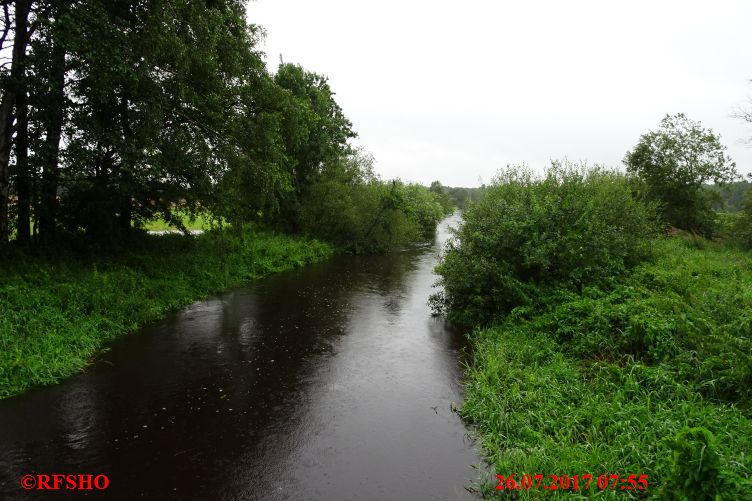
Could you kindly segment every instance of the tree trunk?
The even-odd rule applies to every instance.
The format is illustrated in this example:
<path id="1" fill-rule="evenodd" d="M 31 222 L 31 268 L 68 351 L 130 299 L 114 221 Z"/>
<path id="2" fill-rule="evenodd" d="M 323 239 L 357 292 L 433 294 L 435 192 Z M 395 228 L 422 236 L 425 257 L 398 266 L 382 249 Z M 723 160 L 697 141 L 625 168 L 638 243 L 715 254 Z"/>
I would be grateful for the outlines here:
<path id="1" fill-rule="evenodd" d="M 9 238 L 8 209 L 9 179 L 9 162 L 13 136 L 15 118 L 13 112 L 18 87 L 22 82 L 25 76 L 25 70 L 24 66 L 28 36 L 27 26 L 31 5 L 31 0 L 15 0 L 15 33 L 12 53 L 10 77 L 6 86 L 3 90 L 3 96 L 0 102 L 0 245 L 7 243 Z"/>
<path id="2" fill-rule="evenodd" d="M 119 232 L 122 240 L 127 241 L 131 233 L 132 206 L 132 202 L 130 198 L 125 198 L 122 203 L 118 217 Z"/>
<path id="3" fill-rule="evenodd" d="M 28 155 L 29 138 L 28 131 L 28 96 L 25 88 L 20 88 L 16 96 L 16 112 L 18 128 L 15 141 L 16 167 L 17 209 L 17 218 L 16 239 L 19 244 L 27 244 L 30 240 L 30 213 L 31 191 L 31 177 L 29 168 Z"/>
<path id="4" fill-rule="evenodd" d="M 59 43 L 53 43 L 51 62 L 51 95 L 45 143 L 43 148 L 42 159 L 43 172 L 40 209 L 40 239 L 45 242 L 50 242 L 54 240 L 56 231 L 57 197 L 59 173 L 58 167 L 60 142 L 65 110 L 64 82 L 65 76 L 65 51 Z"/>
<path id="5" fill-rule="evenodd" d="M 11 91 L 6 89 L 0 104 L 0 245 L 7 244 L 9 235 L 8 216 L 9 174 L 8 170 L 11 145 L 13 120 L 14 120 L 12 111 L 14 94 Z"/>

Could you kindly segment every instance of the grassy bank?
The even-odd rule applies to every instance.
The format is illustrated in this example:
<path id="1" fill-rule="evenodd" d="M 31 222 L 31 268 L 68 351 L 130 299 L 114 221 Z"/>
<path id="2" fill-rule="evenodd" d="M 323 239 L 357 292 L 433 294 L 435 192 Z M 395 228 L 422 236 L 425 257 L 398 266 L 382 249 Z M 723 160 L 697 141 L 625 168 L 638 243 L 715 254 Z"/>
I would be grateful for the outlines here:
<path id="1" fill-rule="evenodd" d="M 145 237 L 122 251 L 85 255 L 79 251 L 55 249 L 54 257 L 9 251 L 1 259 L 8 264 L 0 279 L 0 399 L 16 394 L 34 385 L 50 384 L 83 368 L 108 340 L 131 331 L 195 300 L 267 274 L 322 260 L 333 254 L 332 246 L 318 241 L 263 233 L 248 233 L 240 237 L 225 233 L 212 232 L 194 238 L 177 235 Z"/>
<path id="2" fill-rule="evenodd" d="M 470 367 L 463 416 L 476 425 L 483 448 L 498 475 L 543 474 L 546 484 L 553 482 L 548 475 L 594 475 L 590 490 L 546 492 L 547 497 L 605 497 L 669 499 L 752 499 L 752 255 L 689 237 L 656 240 L 655 258 L 636 267 L 611 289 L 585 288 L 581 293 L 564 292 L 541 308 L 517 307 L 502 324 L 473 332 L 474 355 Z M 648 491 L 598 491 L 596 477 L 602 474 L 648 475 Z M 541 497 L 545 492 L 534 489 L 513 494 L 524 499 Z M 484 486 L 486 496 L 498 495 L 494 484 Z"/>

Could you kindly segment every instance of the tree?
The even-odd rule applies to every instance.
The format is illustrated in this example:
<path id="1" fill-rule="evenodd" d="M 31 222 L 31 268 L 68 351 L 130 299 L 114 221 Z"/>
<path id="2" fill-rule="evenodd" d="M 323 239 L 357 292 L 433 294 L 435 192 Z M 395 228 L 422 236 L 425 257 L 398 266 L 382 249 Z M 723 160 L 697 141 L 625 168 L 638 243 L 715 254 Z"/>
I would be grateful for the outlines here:
<path id="1" fill-rule="evenodd" d="M 21 117 L 23 121 L 18 121 L 15 110 L 19 105 L 22 110 L 26 111 L 26 100 L 19 95 L 25 92 L 25 62 L 30 30 L 29 21 L 33 6 L 31 0 L 18 0 L 12 1 L 7 0 L 2 2 L 4 19 L 0 41 L 0 50 L 6 49 L 5 44 L 9 32 L 13 30 L 13 39 L 10 69 L 7 74 L 2 74 L 2 97 L 0 101 L 0 245 L 6 243 L 9 236 L 9 219 L 8 206 L 9 184 L 9 166 L 13 137 L 17 130 L 21 127 L 26 127 L 26 116 Z M 13 3 L 13 19 L 10 15 L 10 7 Z"/>
<path id="2" fill-rule="evenodd" d="M 247 111 L 245 94 L 253 76 L 264 68 L 260 56 L 252 49 L 255 41 L 244 17 L 244 4 L 238 0 L 190 2 L 183 0 L 151 0 L 142 2 L 86 0 L 81 6 L 70 13 L 70 22 L 77 27 L 68 40 L 69 58 L 73 71 L 68 92 L 75 103 L 70 114 L 70 135 L 66 138 L 64 212 L 66 225 L 71 231 L 84 227 L 89 235 L 99 240 L 127 236 L 133 223 L 159 215 L 167 221 L 180 224 L 173 212 L 177 206 L 191 212 L 207 206 L 218 182 L 240 155 L 235 133 L 238 116 Z"/>
<path id="3" fill-rule="evenodd" d="M 324 76 L 307 71 L 298 65 L 288 64 L 281 64 L 274 78 L 275 83 L 284 90 L 282 133 L 287 154 L 290 160 L 289 168 L 293 188 L 284 202 L 283 223 L 295 232 L 300 230 L 300 206 L 307 196 L 310 187 L 322 174 L 328 164 L 335 163 L 350 153 L 348 139 L 356 137 L 352 124 L 334 98 L 334 94 Z"/>
<path id="4" fill-rule="evenodd" d="M 436 180 L 431 183 L 429 189 L 431 192 L 436 194 L 437 199 L 441 205 L 443 210 L 445 214 L 451 214 L 455 210 L 455 206 L 448 194 L 448 188 L 443 186 L 440 181 Z"/>
<path id="5" fill-rule="evenodd" d="M 41 180 L 38 192 L 35 197 L 34 220 L 38 227 L 40 240 L 48 244 L 55 239 L 56 231 L 57 204 L 60 150 L 60 144 L 69 103 L 65 93 L 65 84 L 67 68 L 65 59 L 66 51 L 64 44 L 66 37 L 66 31 L 72 31 L 71 23 L 66 23 L 68 13 L 73 4 L 63 2 L 50 4 L 48 15 L 42 18 L 37 30 L 37 35 L 31 41 L 30 65 L 32 74 L 29 85 L 30 105 L 33 111 L 29 119 L 32 130 L 30 137 L 30 147 L 34 154 L 30 160 L 32 174 Z"/>
<path id="6" fill-rule="evenodd" d="M 245 222 L 271 219 L 280 213 L 280 201 L 289 195 L 292 190 L 290 159 L 287 153 L 283 136 L 283 117 L 282 104 L 285 98 L 285 91 L 275 84 L 271 76 L 265 71 L 256 73 L 240 96 L 241 112 L 232 125 L 232 135 L 235 139 L 234 146 L 228 165 L 229 169 L 222 178 L 212 202 L 212 213 L 230 222 L 236 230 L 240 232 Z"/>
<path id="7" fill-rule="evenodd" d="M 664 218 L 671 225 L 709 235 L 713 233 L 712 194 L 707 190 L 703 190 L 703 184 L 711 181 L 721 185 L 737 178 L 735 165 L 725 153 L 726 149 L 720 142 L 720 137 L 710 129 L 703 128 L 699 122 L 692 121 L 683 114 L 668 115 L 662 120 L 660 129 L 643 134 L 634 149 L 626 154 L 624 161 L 628 171 L 644 181 L 648 196 L 661 204 Z"/>

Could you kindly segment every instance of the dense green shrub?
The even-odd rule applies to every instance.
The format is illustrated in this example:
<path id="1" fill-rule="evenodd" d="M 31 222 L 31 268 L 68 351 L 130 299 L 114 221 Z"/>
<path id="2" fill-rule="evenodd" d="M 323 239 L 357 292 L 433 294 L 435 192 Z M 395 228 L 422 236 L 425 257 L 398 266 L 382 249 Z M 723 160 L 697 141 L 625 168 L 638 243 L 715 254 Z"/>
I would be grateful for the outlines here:
<path id="1" fill-rule="evenodd" d="M 358 153 L 347 158 L 340 163 L 328 166 L 319 179 L 313 183 L 301 207 L 301 226 L 304 231 L 335 243 L 341 247 L 356 252 L 384 252 L 400 246 L 429 239 L 434 235 L 437 224 L 447 212 L 440 202 L 439 195 L 420 185 L 404 183 L 398 180 L 384 181 L 373 173 L 371 158 Z"/>
<path id="2" fill-rule="evenodd" d="M 444 291 L 432 299 L 435 309 L 448 312 L 451 319 L 464 324 L 486 324 L 520 306 L 537 304 L 543 296 L 556 289 L 578 291 L 585 285 L 605 282 L 646 258 L 650 252 L 651 239 L 658 233 L 654 207 L 636 197 L 629 179 L 619 173 L 598 168 L 589 169 L 555 162 L 540 179 L 524 168 L 509 168 L 501 172 L 486 190 L 484 198 L 464 211 L 464 224 L 457 232 L 457 239 L 449 243 L 438 269 Z"/>
<path id="3" fill-rule="evenodd" d="M 727 472 L 717 449 L 716 440 L 713 434 L 705 428 L 701 427 L 685 428 L 678 432 L 674 438 L 665 441 L 673 451 L 673 462 L 670 474 L 660 490 L 662 499 L 673 500 L 687 500 L 706 501 L 736 500 L 741 492 L 733 487 L 733 475 Z"/>
<path id="4" fill-rule="evenodd" d="M 720 248 L 718 244 L 709 243 L 706 249 L 698 249 L 690 242 L 680 239 L 668 239 L 655 242 L 658 255 L 655 261 L 641 264 L 622 283 L 607 292 L 595 287 L 588 287 L 580 293 L 561 294 L 558 302 L 539 315 L 524 320 L 532 331 L 545 334 L 558 343 L 564 353 L 577 358 L 617 361 L 631 359 L 650 364 L 670 363 L 678 378 L 691 385 L 706 398 L 723 401 L 748 402 L 752 396 L 752 339 L 748 336 L 752 329 L 752 276 L 749 271 L 750 261 L 741 252 Z M 520 310 L 515 310 L 509 319 L 520 319 Z"/>

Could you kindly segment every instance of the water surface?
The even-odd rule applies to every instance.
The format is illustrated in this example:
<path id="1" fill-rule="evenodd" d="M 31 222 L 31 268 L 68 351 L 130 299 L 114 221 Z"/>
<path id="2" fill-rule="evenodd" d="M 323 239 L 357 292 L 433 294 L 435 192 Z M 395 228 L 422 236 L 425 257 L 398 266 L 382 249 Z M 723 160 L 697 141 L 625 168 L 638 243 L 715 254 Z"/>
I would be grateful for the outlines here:
<path id="1" fill-rule="evenodd" d="M 105 473 L 111 480 L 105 497 L 116 499 L 211 499 L 432 500 L 469 498 L 464 487 L 474 481 L 477 458 L 461 421 L 450 406 L 461 401 L 459 354 L 463 337 L 440 319 L 432 318 L 426 302 L 437 276 L 432 273 L 440 243 L 447 238 L 447 225 L 458 221 L 451 218 L 440 225 L 436 244 L 385 256 L 341 256 L 321 264 L 274 275 L 243 288 L 196 303 L 162 321 L 120 339 L 85 372 L 57 384 L 0 402 L 0 498 L 27 498 L 18 481 L 28 473 Z"/>

